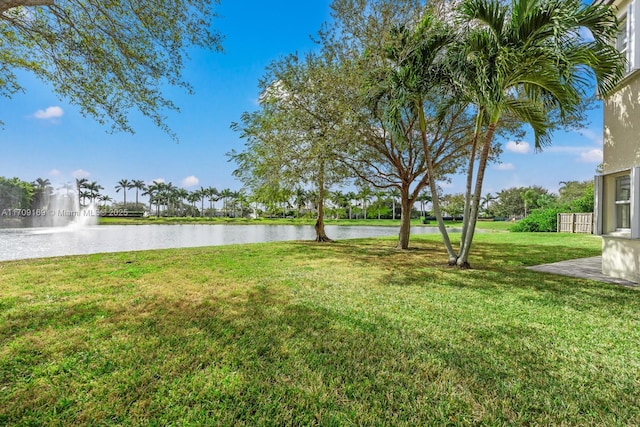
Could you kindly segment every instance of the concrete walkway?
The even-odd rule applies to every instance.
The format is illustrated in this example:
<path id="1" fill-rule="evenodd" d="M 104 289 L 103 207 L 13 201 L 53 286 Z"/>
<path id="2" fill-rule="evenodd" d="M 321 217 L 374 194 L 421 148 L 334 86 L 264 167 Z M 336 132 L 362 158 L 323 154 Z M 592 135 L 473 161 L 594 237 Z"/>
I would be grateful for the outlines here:
<path id="1" fill-rule="evenodd" d="M 612 277 L 602 274 L 602 256 L 585 258 L 570 260 L 530 267 L 527 269 L 554 274 L 581 278 L 594 280 L 604 282 L 617 284 L 630 287 L 640 288 L 640 284 L 622 279 Z"/>

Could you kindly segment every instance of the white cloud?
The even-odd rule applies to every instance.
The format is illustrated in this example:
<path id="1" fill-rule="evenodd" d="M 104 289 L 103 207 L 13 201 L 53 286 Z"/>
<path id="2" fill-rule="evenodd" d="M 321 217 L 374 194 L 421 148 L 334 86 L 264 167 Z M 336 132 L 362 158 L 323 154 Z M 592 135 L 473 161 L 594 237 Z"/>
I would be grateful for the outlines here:
<path id="1" fill-rule="evenodd" d="M 594 148 L 591 146 L 553 146 L 546 149 L 545 148 L 545 152 L 550 153 L 563 153 L 568 154 L 575 155 L 575 161 L 582 163 L 601 163 L 603 160 L 603 150 L 600 148 Z"/>
<path id="2" fill-rule="evenodd" d="M 50 176 L 57 177 L 61 175 L 61 171 L 57 169 L 53 168 L 55 169 L 51 169 L 48 173 Z"/>
<path id="3" fill-rule="evenodd" d="M 79 169 L 72 172 L 72 176 L 77 179 L 80 179 L 87 178 L 91 175 L 89 172 L 82 169 Z"/>
<path id="4" fill-rule="evenodd" d="M 158 178 L 151 180 L 151 182 L 148 182 L 147 185 L 152 185 L 154 183 L 165 183 L 165 179 L 163 178 Z"/>
<path id="5" fill-rule="evenodd" d="M 194 187 L 199 185 L 199 179 L 196 177 L 192 175 L 185 178 L 181 181 L 182 187 L 187 188 Z"/>
<path id="6" fill-rule="evenodd" d="M 37 110 L 33 116 L 37 119 L 55 119 L 59 118 L 63 116 L 64 112 L 62 108 L 58 106 L 50 106 L 43 110 Z"/>
<path id="7" fill-rule="evenodd" d="M 601 163 L 603 160 L 603 151 L 600 149 L 593 149 L 588 151 L 580 153 L 580 157 L 578 158 L 578 162 L 585 163 Z"/>
<path id="8" fill-rule="evenodd" d="M 506 171 L 515 170 L 515 166 L 511 163 L 499 163 L 501 164 L 497 164 L 494 168 L 496 170 L 502 171 Z"/>
<path id="9" fill-rule="evenodd" d="M 531 151 L 531 147 L 529 143 L 522 141 L 509 141 L 505 146 L 506 150 L 516 153 L 522 154 L 526 154 L 530 152 Z"/>

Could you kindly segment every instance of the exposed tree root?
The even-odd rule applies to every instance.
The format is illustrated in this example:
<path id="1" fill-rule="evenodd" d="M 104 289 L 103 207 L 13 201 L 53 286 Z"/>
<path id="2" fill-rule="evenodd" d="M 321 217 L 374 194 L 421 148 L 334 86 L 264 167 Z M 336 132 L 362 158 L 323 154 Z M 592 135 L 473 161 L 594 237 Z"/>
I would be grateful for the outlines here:
<path id="1" fill-rule="evenodd" d="M 315 241 L 319 243 L 329 243 L 334 242 L 334 241 L 325 235 L 317 235 Z"/>
<path id="2" fill-rule="evenodd" d="M 465 262 L 460 264 L 456 263 L 456 266 L 460 269 L 464 270 L 469 269 L 471 269 L 471 265 L 467 262 Z"/>

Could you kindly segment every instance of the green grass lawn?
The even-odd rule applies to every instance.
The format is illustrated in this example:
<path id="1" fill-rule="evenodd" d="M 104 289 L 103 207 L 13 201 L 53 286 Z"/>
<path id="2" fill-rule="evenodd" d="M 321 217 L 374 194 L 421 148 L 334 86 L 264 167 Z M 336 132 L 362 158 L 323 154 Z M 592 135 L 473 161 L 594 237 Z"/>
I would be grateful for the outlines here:
<path id="1" fill-rule="evenodd" d="M 490 233 L 477 235 L 470 271 L 449 268 L 438 235 L 414 237 L 411 251 L 396 251 L 394 238 L 343 241 L 332 244 L 297 242 L 91 255 L 0 263 L 0 425 L 334 425 L 640 425 L 640 295 L 638 291 L 608 284 L 529 271 L 525 266 L 600 254 L 600 239 L 583 235 Z"/>

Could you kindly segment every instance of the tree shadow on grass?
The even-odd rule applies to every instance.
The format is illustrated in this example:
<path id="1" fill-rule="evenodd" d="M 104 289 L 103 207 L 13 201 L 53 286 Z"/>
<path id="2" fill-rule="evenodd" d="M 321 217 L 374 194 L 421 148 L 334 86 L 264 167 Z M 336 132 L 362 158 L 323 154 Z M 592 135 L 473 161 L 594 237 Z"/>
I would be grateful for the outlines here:
<path id="1" fill-rule="evenodd" d="M 409 324 L 379 311 L 364 317 L 346 302 L 338 307 L 323 306 L 320 300 L 292 300 L 286 288 L 255 285 L 233 298 L 195 300 L 179 294 L 168 296 L 150 296 L 124 312 L 109 314 L 103 306 L 92 307 L 106 318 L 85 332 L 87 344 L 81 361 L 71 347 L 52 357 L 23 361 L 31 378 L 4 377 L 2 385 L 12 390 L 1 399 L 5 411 L 0 419 L 7 424 L 49 421 L 59 424 L 136 424 L 151 420 L 159 424 L 240 425 L 378 425 L 382 423 L 399 425 L 454 424 L 576 424 L 612 423 L 633 424 L 639 418 L 633 376 L 606 368 L 591 370 L 587 364 L 564 363 L 570 352 L 553 351 L 538 324 L 476 324 L 446 316 L 433 324 L 428 317 Z M 370 261 L 393 260 L 393 256 L 376 251 Z M 78 330 L 71 322 L 57 322 L 60 329 Z M 26 327 L 44 328 L 58 318 Z M 419 283 L 429 276 L 419 272 L 412 279 Z M 63 369 L 70 359 L 75 363 Z"/>
<path id="2" fill-rule="evenodd" d="M 389 241 L 370 239 L 365 241 L 341 242 L 324 251 L 330 256 L 355 266 L 386 271 L 380 283 L 389 286 L 409 287 L 416 286 L 428 289 L 434 286 L 444 286 L 477 291 L 485 295 L 498 295 L 515 290 L 527 292 L 523 298 L 530 298 L 533 292 L 536 299 L 547 299 L 549 304 L 554 303 L 562 307 L 568 305 L 581 310 L 587 307 L 613 304 L 624 309 L 634 300 L 637 290 L 593 280 L 550 274 L 528 270 L 527 266 L 549 263 L 598 255 L 597 250 L 572 245 L 522 244 L 487 242 L 479 242 L 474 245 L 473 268 L 464 270 L 446 265 L 447 257 L 441 242 L 430 240 L 413 241 L 413 251 L 397 251 Z M 325 257 L 321 248 L 308 256 Z"/>
<path id="3" fill-rule="evenodd" d="M 32 320 L 24 312 L 3 338 L 0 405 L 4 408 L 0 424 L 141 424 L 151 420 L 158 424 L 237 425 L 470 425 L 548 425 L 639 424 L 637 388 L 638 333 L 632 331 L 640 310 L 634 291 L 595 282 L 547 275 L 523 269 L 527 257 L 567 256 L 564 248 L 478 243 L 476 270 L 460 270 L 443 265 L 446 258 L 439 242 L 416 241 L 414 251 L 396 251 L 389 241 L 345 242 L 329 246 L 294 242 L 281 250 L 301 264 L 282 268 L 297 269 L 304 278 L 307 257 L 314 256 L 328 270 L 338 261 L 362 273 L 383 272 L 370 282 L 376 289 L 356 295 L 361 298 L 379 297 L 366 307 L 353 299 L 343 278 L 335 277 L 336 304 L 315 293 L 313 277 L 305 281 L 306 295 L 296 295 L 287 285 L 250 283 L 236 293 L 214 297 L 207 293 L 196 299 L 178 292 L 157 295 L 143 288 L 137 302 L 114 312 L 105 301 L 89 304 L 71 301 L 56 304 Z M 20 358 L 28 348 L 15 346 L 15 336 L 33 336 L 31 356 Z M 73 343 L 48 341 L 66 334 L 77 334 Z M 45 332 L 56 327 L 59 333 L 49 339 Z M 75 312 L 79 315 L 73 322 L 67 314 Z"/>

